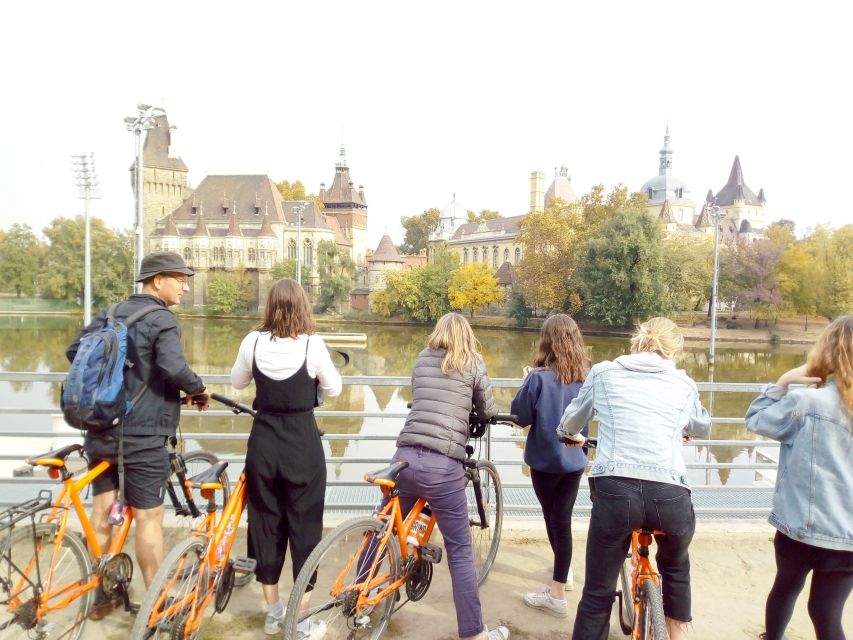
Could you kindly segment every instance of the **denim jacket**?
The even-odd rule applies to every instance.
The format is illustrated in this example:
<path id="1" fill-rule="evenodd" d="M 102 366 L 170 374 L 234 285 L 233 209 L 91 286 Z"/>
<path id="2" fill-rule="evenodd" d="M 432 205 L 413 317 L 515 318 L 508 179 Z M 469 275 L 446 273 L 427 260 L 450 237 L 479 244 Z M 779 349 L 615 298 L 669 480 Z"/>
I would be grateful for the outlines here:
<path id="1" fill-rule="evenodd" d="M 774 384 L 767 385 L 762 394 L 752 402 L 746 413 L 747 426 L 750 431 L 781 442 L 775 494 L 769 522 L 788 537 L 813 546 L 853 552 L 853 463 L 853 416 L 844 410 L 837 386 L 831 379 L 823 388 L 794 388 L 787 390 Z"/>
<path id="2" fill-rule="evenodd" d="M 682 452 L 682 434 L 705 437 L 710 433 L 710 415 L 700 404 L 695 383 L 684 371 L 675 368 L 675 363 L 654 353 L 645 352 L 622 357 L 594 365 L 578 395 L 566 409 L 557 428 L 558 434 L 576 435 L 595 412 L 598 422 L 598 445 L 590 476 L 620 476 L 680 485 L 690 488 Z"/>

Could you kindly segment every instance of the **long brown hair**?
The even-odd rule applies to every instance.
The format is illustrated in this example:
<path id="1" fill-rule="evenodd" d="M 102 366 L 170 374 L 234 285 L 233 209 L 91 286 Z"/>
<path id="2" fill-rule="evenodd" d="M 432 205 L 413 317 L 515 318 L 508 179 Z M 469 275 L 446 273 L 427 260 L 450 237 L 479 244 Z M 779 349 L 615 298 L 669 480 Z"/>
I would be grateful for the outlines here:
<path id="1" fill-rule="evenodd" d="M 536 367 L 549 367 L 561 383 L 567 384 L 571 382 L 585 380 L 587 371 L 591 363 L 586 351 L 584 341 L 577 324 L 570 316 L 563 314 L 556 314 L 547 318 L 541 328 L 540 339 L 538 345 L 538 353 L 534 362 Z"/>
<path id="2" fill-rule="evenodd" d="M 262 323 L 255 330 L 263 332 L 269 331 L 272 338 L 296 338 L 300 334 L 312 335 L 316 329 L 308 297 L 302 288 L 295 280 L 287 278 L 276 281 L 269 290 Z"/>
<path id="3" fill-rule="evenodd" d="M 441 363 L 442 372 L 447 375 L 450 369 L 455 369 L 461 374 L 465 372 L 466 368 L 481 359 L 480 352 L 480 346 L 467 320 L 459 313 L 452 312 L 444 315 L 438 320 L 434 329 L 428 340 L 427 346 L 432 349 L 439 349 L 444 348 L 447 352 Z"/>
<path id="4" fill-rule="evenodd" d="M 807 361 L 806 375 L 820 377 L 825 383 L 829 375 L 833 377 L 848 411 L 853 412 L 853 316 L 847 316 L 839 317 L 831 323 L 820 337 L 814 348 L 810 351 Z"/>

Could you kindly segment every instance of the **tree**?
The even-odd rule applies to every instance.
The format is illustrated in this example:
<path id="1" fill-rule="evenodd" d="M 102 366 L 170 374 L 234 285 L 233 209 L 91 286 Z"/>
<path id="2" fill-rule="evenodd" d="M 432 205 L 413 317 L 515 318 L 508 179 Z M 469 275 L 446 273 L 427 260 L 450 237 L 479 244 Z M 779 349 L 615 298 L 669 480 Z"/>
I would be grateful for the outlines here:
<path id="1" fill-rule="evenodd" d="M 434 262 L 411 270 L 388 273 L 386 279 L 386 289 L 371 294 L 371 309 L 382 316 L 399 315 L 422 322 L 434 321 L 450 310 L 448 294 L 449 286 L 455 272 L 459 267 L 458 257 L 453 253 L 438 250 L 435 256 Z"/>
<path id="2" fill-rule="evenodd" d="M 662 231 L 658 222 L 647 215 L 621 211 L 602 225 L 599 237 L 588 241 L 582 250 L 578 275 L 585 297 L 585 313 L 590 317 L 605 324 L 628 327 L 635 321 L 670 312 L 670 300 L 666 287 L 666 265 L 661 251 Z"/>
<path id="3" fill-rule="evenodd" d="M 208 309 L 216 314 L 228 314 L 238 311 L 247 311 L 252 299 L 252 285 L 250 277 L 245 270 L 234 272 L 219 271 L 212 274 L 208 282 Z"/>
<path id="4" fill-rule="evenodd" d="M 611 192 L 605 196 L 603 185 L 599 184 L 593 187 L 588 193 L 583 195 L 580 200 L 584 220 L 591 237 L 596 236 L 600 226 L 619 212 L 645 213 L 648 200 L 645 194 L 637 192 L 629 192 L 626 186 L 619 184 L 612 188 Z"/>
<path id="5" fill-rule="evenodd" d="M 286 180 L 275 184 L 281 195 L 283 200 L 288 201 L 312 201 L 316 203 L 322 211 L 324 205 L 317 195 L 307 193 L 303 184 L 299 179 L 291 183 Z"/>
<path id="6" fill-rule="evenodd" d="M 422 250 L 426 248 L 430 236 L 438 227 L 440 215 L 440 211 L 436 208 L 431 208 L 424 211 L 422 214 L 410 216 L 403 216 L 400 220 L 405 232 L 404 241 L 400 248 L 401 252 L 408 255 L 416 255 Z"/>
<path id="7" fill-rule="evenodd" d="M 343 250 L 332 240 L 322 240 L 317 244 L 320 293 L 318 306 L 320 311 L 325 311 L 339 306 L 347 297 L 352 288 L 355 269 L 355 264 L 349 254 Z"/>
<path id="8" fill-rule="evenodd" d="M 6 290 L 14 290 L 18 298 L 22 295 L 33 296 L 36 291 L 39 261 L 42 251 L 40 242 L 28 225 L 13 224 L 8 232 L 0 232 L 0 286 Z"/>
<path id="9" fill-rule="evenodd" d="M 451 279 L 448 289 L 448 296 L 450 307 L 454 309 L 468 309 L 472 318 L 475 311 L 489 304 L 503 302 L 504 296 L 497 279 L 493 276 L 490 268 L 486 264 L 478 263 L 476 264 L 467 264 L 458 269 Z"/>
<path id="10" fill-rule="evenodd" d="M 484 209 L 477 213 L 471 210 L 467 210 L 468 222 L 478 222 L 503 218 L 503 215 L 499 212 L 494 210 Z"/>
<path id="11" fill-rule="evenodd" d="M 525 300 L 523 295 L 517 291 L 511 294 L 507 309 L 507 315 L 515 320 L 517 327 L 526 327 L 528 321 L 532 314 L 532 310 Z"/>
<path id="12" fill-rule="evenodd" d="M 272 270 L 271 275 L 274 281 L 285 278 L 296 279 L 296 260 L 292 258 L 287 258 L 285 260 L 275 263 Z"/>
<path id="13" fill-rule="evenodd" d="M 667 276 L 666 285 L 672 308 L 678 310 L 697 310 L 710 299 L 713 271 L 713 238 L 709 236 L 694 237 L 676 235 L 663 241 L 663 258 L 666 265 L 665 272 Z"/>
<path id="14" fill-rule="evenodd" d="M 811 257 L 815 267 L 813 285 L 817 290 L 816 310 L 818 314 L 830 320 L 853 311 L 853 225 L 847 225 L 834 232 L 819 226 L 804 243 L 804 247 Z"/>
<path id="15" fill-rule="evenodd" d="M 43 231 L 49 243 L 45 251 L 39 277 L 39 284 L 44 297 L 64 300 L 82 304 L 84 293 L 84 248 L 85 220 L 81 214 L 72 219 L 59 217 L 53 220 Z M 92 298 L 94 306 L 104 306 L 128 296 L 133 290 L 134 272 L 132 234 L 127 230 L 109 230 L 100 218 L 91 218 L 90 223 L 90 238 L 92 274 Z"/>
<path id="16" fill-rule="evenodd" d="M 767 320 L 776 315 L 778 307 L 782 300 L 782 293 L 776 269 L 785 248 L 784 244 L 766 237 L 750 243 L 736 243 L 723 252 L 720 259 L 721 289 L 724 295 L 732 301 L 734 311 L 749 310 L 755 319 L 755 328 L 758 328 L 761 319 Z"/>

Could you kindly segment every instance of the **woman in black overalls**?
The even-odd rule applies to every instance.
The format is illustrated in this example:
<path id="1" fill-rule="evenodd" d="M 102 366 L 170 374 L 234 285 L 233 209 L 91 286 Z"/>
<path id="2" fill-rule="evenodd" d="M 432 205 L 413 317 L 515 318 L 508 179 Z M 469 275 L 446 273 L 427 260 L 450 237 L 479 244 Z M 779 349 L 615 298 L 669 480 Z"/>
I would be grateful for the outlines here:
<path id="1" fill-rule="evenodd" d="M 291 550 L 294 581 L 308 556 L 322 537 L 326 471 L 324 451 L 313 413 L 319 387 L 329 396 L 339 395 L 341 388 L 341 379 L 321 338 L 313 334 L 314 324 L 307 296 L 295 280 L 278 280 L 270 289 L 262 325 L 243 339 L 231 376 L 235 388 L 244 388 L 254 378 L 257 394 L 253 405 L 257 412 L 248 442 L 246 465 L 248 508 L 248 555 L 256 560 L 256 578 L 262 585 L 268 608 L 264 631 L 269 635 L 280 633 L 284 612 L 278 585 L 288 543 Z M 324 631 L 305 622 L 304 638 L 320 637 Z"/>

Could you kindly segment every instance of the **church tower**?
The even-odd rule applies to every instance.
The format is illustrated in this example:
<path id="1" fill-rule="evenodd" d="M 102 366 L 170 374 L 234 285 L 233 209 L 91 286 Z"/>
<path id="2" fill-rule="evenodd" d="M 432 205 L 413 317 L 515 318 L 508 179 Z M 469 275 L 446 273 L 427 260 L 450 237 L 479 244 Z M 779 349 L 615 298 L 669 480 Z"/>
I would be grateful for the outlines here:
<path id="1" fill-rule="evenodd" d="M 343 233 L 352 243 L 352 258 L 358 267 L 365 263 L 367 248 L 367 226 L 368 218 L 367 205 L 363 186 L 359 185 L 357 191 L 349 174 L 349 169 L 346 161 L 344 144 L 340 148 L 340 158 L 335 167 L 335 174 L 332 185 L 327 191 L 322 183 L 319 196 L 324 205 L 325 209 L 323 213 L 336 219 Z"/>
<path id="2" fill-rule="evenodd" d="M 188 185 L 188 170 L 182 159 L 170 157 L 171 133 L 166 114 L 155 118 L 156 126 L 148 131 L 143 148 L 143 218 L 146 254 L 151 251 L 150 237 L 157 226 L 157 221 L 172 213 L 191 192 Z"/>

